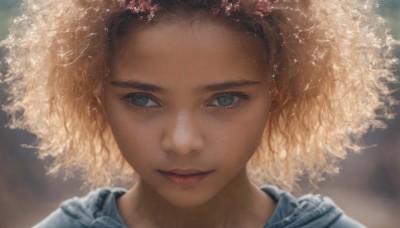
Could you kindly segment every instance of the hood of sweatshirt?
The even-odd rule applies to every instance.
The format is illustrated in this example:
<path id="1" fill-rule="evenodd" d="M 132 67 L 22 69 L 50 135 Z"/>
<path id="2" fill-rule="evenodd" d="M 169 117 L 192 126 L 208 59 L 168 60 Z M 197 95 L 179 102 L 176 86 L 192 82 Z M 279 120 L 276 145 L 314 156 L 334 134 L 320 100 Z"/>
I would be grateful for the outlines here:
<path id="1" fill-rule="evenodd" d="M 277 202 L 276 207 L 268 222 L 263 228 L 314 228 L 318 227 L 343 228 L 351 228 L 366 227 L 345 215 L 344 213 L 330 198 L 319 195 L 310 195 L 312 194 L 305 195 L 299 198 L 295 198 L 292 194 L 283 191 L 273 186 L 264 186 L 260 188 Z"/>
<path id="2" fill-rule="evenodd" d="M 76 197 L 72 198 L 61 203 L 60 207 L 35 226 L 33 228 L 51 228 L 58 227 L 91 228 L 126 228 L 123 219 L 118 210 L 117 201 L 118 197 L 122 196 L 127 190 L 120 188 L 99 188 L 80 198 Z"/>
<path id="3" fill-rule="evenodd" d="M 365 227 L 363 225 L 353 220 L 344 214 L 343 211 L 336 206 L 330 198 L 317 195 L 307 195 L 297 198 L 292 195 L 273 186 L 265 185 L 261 189 L 276 201 L 276 207 L 272 215 L 263 228 L 318 228 L 322 227 L 339 228 Z M 116 228 L 125 228 L 126 226 L 123 219 L 118 210 L 117 203 L 117 199 L 127 191 L 120 188 L 101 188 L 91 192 L 87 196 L 80 198 L 76 197 L 63 202 L 60 207 L 41 222 L 35 226 L 35 228 L 58 227 L 69 227 Z"/>

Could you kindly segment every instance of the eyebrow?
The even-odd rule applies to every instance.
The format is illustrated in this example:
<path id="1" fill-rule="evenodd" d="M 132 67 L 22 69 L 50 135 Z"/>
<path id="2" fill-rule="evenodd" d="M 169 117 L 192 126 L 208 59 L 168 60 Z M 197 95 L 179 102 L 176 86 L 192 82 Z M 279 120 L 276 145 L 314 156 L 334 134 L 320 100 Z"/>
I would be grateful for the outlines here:
<path id="1" fill-rule="evenodd" d="M 115 80 L 111 82 L 111 85 L 118 87 L 127 88 L 129 88 L 141 90 L 149 92 L 153 92 L 164 93 L 165 91 L 164 89 L 158 86 L 152 84 L 140 82 L 138 81 L 121 81 Z"/>
<path id="2" fill-rule="evenodd" d="M 200 91 L 214 92 L 245 87 L 253 85 L 261 84 L 261 81 L 245 80 L 238 80 L 236 81 L 230 81 L 219 83 L 207 85 L 203 87 L 200 88 Z M 118 87 L 127 88 L 137 89 L 149 92 L 152 92 L 165 93 L 165 89 L 162 88 L 153 84 L 141 82 L 139 81 L 123 81 L 115 80 L 111 82 L 111 85 Z"/>
<path id="3" fill-rule="evenodd" d="M 213 84 L 205 86 L 203 90 L 213 92 L 231 89 L 240 88 L 249 86 L 254 85 L 261 84 L 261 81 L 245 80 L 240 80 L 236 81 L 230 81 L 221 83 Z"/>

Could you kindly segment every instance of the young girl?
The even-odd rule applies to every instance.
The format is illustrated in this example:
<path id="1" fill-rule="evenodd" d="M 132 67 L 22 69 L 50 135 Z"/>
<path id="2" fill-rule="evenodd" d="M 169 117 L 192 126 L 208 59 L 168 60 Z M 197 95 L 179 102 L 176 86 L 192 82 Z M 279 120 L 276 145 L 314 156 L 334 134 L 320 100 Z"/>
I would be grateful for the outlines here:
<path id="1" fill-rule="evenodd" d="M 391 56 L 392 42 L 370 1 L 308 0 L 138 0 L 97 0 L 43 1 L 28 0 L 22 7 L 23 14 L 15 23 L 10 36 L 3 44 L 7 50 L 8 74 L 3 78 L 9 87 L 10 101 L 4 108 L 10 114 L 12 126 L 29 130 L 37 135 L 39 156 L 54 158 L 50 174 L 65 168 L 68 174 L 80 170 L 89 186 L 122 184 L 131 188 L 100 188 L 83 197 L 68 200 L 35 227 L 266 227 L 270 228 L 293 227 L 364 227 L 346 215 L 328 197 L 309 195 L 296 199 L 289 193 L 271 185 L 290 190 L 300 176 L 307 176 L 315 184 L 324 173 L 336 173 L 335 163 L 350 151 L 359 151 L 362 147 L 356 142 L 369 128 L 383 127 L 382 119 L 391 118 L 390 107 L 395 101 L 390 97 L 389 84 L 394 82 L 393 70 L 396 60 Z"/>

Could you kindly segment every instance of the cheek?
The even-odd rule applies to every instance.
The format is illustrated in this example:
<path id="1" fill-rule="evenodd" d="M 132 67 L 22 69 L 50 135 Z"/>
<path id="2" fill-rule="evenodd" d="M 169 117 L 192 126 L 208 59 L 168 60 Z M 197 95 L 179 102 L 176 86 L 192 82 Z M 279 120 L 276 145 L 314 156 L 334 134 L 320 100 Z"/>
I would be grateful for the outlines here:
<path id="1" fill-rule="evenodd" d="M 260 140 L 263 134 L 267 121 L 269 113 L 269 105 L 259 102 L 252 105 L 247 109 L 243 111 L 221 121 L 219 121 L 220 125 L 219 129 L 224 132 L 219 135 L 226 135 L 225 140 L 233 140 L 244 143 L 245 142 L 255 142 Z"/>
<path id="2" fill-rule="evenodd" d="M 232 118 L 233 119 L 225 119 L 225 121 L 220 121 L 213 126 L 215 126 L 213 131 L 216 138 L 217 138 L 216 143 L 217 143 L 218 151 L 224 151 L 222 161 L 229 159 L 229 160 L 236 159 L 240 162 L 244 160 L 248 159 L 252 156 L 259 146 L 264 133 L 264 131 L 268 116 L 268 112 L 265 111 L 266 109 L 254 107 L 255 108 Z"/>
<path id="3" fill-rule="evenodd" d="M 150 151 L 157 151 L 156 145 L 158 145 L 156 141 L 157 137 L 157 131 L 158 127 L 152 125 L 144 121 L 139 120 L 127 108 L 115 101 L 106 103 L 106 110 L 108 122 L 112 130 L 116 142 L 124 158 L 133 166 L 133 163 L 140 163 L 140 161 L 149 160 L 154 160 L 158 158 Z"/>
<path id="4" fill-rule="evenodd" d="M 127 122 L 123 122 L 113 131 L 115 139 L 122 155 L 127 162 L 132 168 L 134 170 L 139 173 L 142 173 L 146 170 L 152 170 L 157 167 L 154 165 L 160 163 L 164 158 L 160 152 L 158 145 L 157 139 L 156 132 L 153 132 L 158 128 L 151 127 L 135 122 L 135 123 L 131 121 Z"/>
<path id="5" fill-rule="evenodd" d="M 119 125 L 118 123 L 113 130 L 114 136 L 116 140 L 121 152 L 128 161 L 133 160 L 141 160 L 145 158 L 153 160 L 155 159 L 151 157 L 155 154 L 151 152 L 157 151 L 159 143 L 157 142 L 158 134 L 157 127 L 151 126 L 135 121 L 131 119 L 127 119 L 126 121 L 119 121 Z"/>

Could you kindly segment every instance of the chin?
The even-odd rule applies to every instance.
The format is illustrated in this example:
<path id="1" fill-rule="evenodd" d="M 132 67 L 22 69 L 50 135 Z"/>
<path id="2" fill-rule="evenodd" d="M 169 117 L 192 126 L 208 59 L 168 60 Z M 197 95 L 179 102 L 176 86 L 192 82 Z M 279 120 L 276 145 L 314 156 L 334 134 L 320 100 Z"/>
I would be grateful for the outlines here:
<path id="1" fill-rule="evenodd" d="M 194 191 L 179 191 L 175 192 L 171 192 L 166 194 L 162 194 L 162 192 L 160 195 L 164 200 L 173 206 L 179 208 L 194 208 L 199 207 L 205 204 L 211 200 L 214 196 L 215 194 L 206 193 L 202 193 Z"/>

